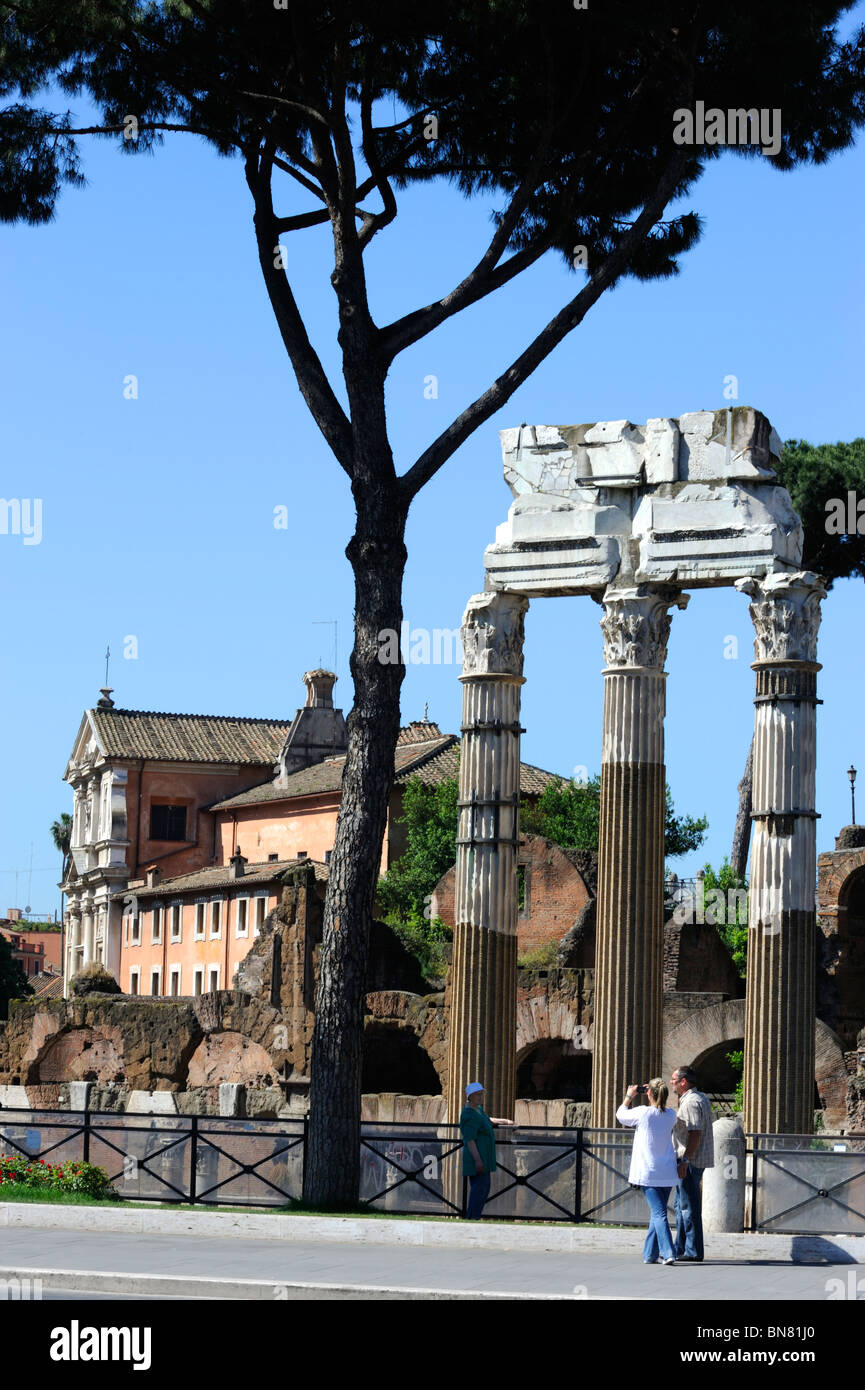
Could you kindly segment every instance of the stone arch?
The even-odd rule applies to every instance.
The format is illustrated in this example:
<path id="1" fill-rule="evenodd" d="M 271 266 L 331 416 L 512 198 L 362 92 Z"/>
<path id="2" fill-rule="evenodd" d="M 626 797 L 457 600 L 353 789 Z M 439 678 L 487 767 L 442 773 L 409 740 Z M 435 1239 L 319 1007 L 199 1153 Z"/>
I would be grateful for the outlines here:
<path id="1" fill-rule="evenodd" d="M 849 914 L 858 917 L 865 917 L 865 864 L 858 864 L 852 868 L 843 881 L 838 893 L 839 919 L 843 913 L 845 919 Z"/>
<path id="2" fill-rule="evenodd" d="M 523 1060 L 530 1049 L 543 1041 L 556 1039 L 574 1044 L 575 1034 L 582 1022 L 581 1012 L 578 1006 L 570 1007 L 564 1000 L 556 1000 L 551 1004 L 549 996 L 546 992 L 538 992 L 518 1000 L 516 1014 L 516 1043 L 517 1065 Z"/>
<path id="3" fill-rule="evenodd" d="M 29 1066 L 27 1076 L 27 1084 L 52 1083 L 86 1080 L 102 1082 L 125 1078 L 125 1053 L 121 1030 L 115 1027 L 95 1025 L 65 1028 L 51 1035 Z"/>
<path id="4" fill-rule="evenodd" d="M 729 1043 L 731 1047 L 745 1036 L 745 999 L 731 999 L 693 1012 L 665 1035 L 662 1073 L 666 1078 L 677 1065 L 692 1064 L 699 1074 L 699 1062 L 722 1043 Z M 815 1026 L 815 1082 L 820 1101 L 825 1109 L 827 1128 L 838 1128 L 844 1125 L 846 1117 L 846 1097 L 848 1077 L 843 1051 L 838 1036 L 819 1018 Z"/>
<path id="5" fill-rule="evenodd" d="M 442 1085 L 437 1069 L 412 1026 L 398 1019 L 370 1019 L 364 1029 L 362 1056 L 362 1094 L 367 1095 L 391 1092 L 408 1095 L 438 1095 L 442 1093 Z"/>
<path id="6" fill-rule="evenodd" d="M 189 1058 L 186 1087 L 217 1085 L 222 1082 L 233 1082 L 252 1087 L 270 1086 L 277 1083 L 278 1077 L 270 1054 L 256 1041 L 236 1029 L 224 1028 L 208 1032 L 197 1045 Z"/>
<path id="7" fill-rule="evenodd" d="M 542 1040 L 525 1050 L 517 1065 L 516 1096 L 517 1100 L 569 1100 L 589 1102 L 591 1097 L 592 1053 L 585 1049 L 577 1049 L 570 1040 L 553 1038 Z"/>

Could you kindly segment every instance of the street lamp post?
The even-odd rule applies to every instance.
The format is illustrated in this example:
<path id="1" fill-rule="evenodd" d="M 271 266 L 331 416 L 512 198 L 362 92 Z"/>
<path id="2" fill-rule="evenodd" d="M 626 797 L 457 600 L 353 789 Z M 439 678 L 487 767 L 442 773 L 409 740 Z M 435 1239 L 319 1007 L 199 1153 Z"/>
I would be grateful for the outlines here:
<path id="1" fill-rule="evenodd" d="M 848 776 L 850 780 L 851 788 L 852 816 L 851 824 L 856 825 L 855 806 L 855 782 L 857 771 L 852 764 L 848 771 Z"/>

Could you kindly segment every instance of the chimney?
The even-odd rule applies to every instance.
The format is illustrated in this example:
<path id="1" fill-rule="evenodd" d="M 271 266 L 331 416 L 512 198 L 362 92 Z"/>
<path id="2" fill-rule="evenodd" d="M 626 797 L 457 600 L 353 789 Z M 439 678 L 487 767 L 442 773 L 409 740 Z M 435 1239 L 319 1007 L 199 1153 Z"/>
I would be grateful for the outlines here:
<path id="1" fill-rule="evenodd" d="M 242 854 L 239 845 L 229 860 L 230 868 L 229 875 L 231 879 L 236 879 L 243 876 L 245 866 L 248 861 Z"/>
<path id="2" fill-rule="evenodd" d="M 273 771 L 277 785 L 284 785 L 286 778 L 292 773 L 317 764 L 328 758 L 345 754 L 347 750 L 347 731 L 342 711 L 333 707 L 333 689 L 338 676 L 333 672 L 319 668 L 304 673 L 303 679 L 307 689 L 306 704 L 296 712 Z"/>
<path id="3" fill-rule="evenodd" d="M 157 886 L 161 875 L 161 868 L 158 866 L 151 866 L 146 869 L 145 874 L 147 888 L 153 888 Z"/>
<path id="4" fill-rule="evenodd" d="M 304 673 L 303 680 L 307 688 L 306 708 L 316 708 L 333 709 L 333 687 L 337 679 L 335 673 L 320 668 Z"/>

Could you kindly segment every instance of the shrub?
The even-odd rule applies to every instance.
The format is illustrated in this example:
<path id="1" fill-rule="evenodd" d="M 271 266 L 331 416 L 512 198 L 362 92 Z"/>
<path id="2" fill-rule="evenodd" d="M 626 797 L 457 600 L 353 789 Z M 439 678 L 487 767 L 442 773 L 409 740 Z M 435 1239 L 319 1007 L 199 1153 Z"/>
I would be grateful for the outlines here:
<path id="1" fill-rule="evenodd" d="M 84 967 L 71 981 L 71 991 L 77 998 L 93 993 L 116 994 L 121 993 L 120 986 L 114 975 L 99 962 L 93 961 Z"/>
<path id="2" fill-rule="evenodd" d="M 18 1155 L 0 1158 L 0 1185 L 13 1184 L 31 1188 L 81 1194 L 97 1198 L 113 1198 L 116 1194 L 106 1171 L 92 1164 L 69 1159 L 64 1165 L 52 1165 L 45 1160 Z"/>

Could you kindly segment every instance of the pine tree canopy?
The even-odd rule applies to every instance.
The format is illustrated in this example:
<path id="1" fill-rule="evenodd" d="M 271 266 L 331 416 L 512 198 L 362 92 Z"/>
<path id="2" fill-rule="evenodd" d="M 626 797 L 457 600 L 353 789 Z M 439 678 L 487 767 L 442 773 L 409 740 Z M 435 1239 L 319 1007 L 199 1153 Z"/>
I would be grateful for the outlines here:
<path id="1" fill-rule="evenodd" d="M 707 108 L 779 109 L 784 133 L 779 151 L 765 156 L 783 170 L 805 160 L 819 162 L 850 143 L 865 114 L 863 38 L 840 42 L 835 27 L 850 5 L 799 0 L 694 5 L 675 0 L 610 0 L 578 10 L 571 0 L 492 0 L 412 6 L 401 0 L 335 3 L 307 0 L 20 0 L 0 5 L 0 98 L 9 101 L 0 114 L 0 218 L 38 223 L 52 217 L 62 185 L 83 182 L 79 133 L 106 134 L 128 155 L 153 149 L 170 130 L 198 133 L 220 152 L 282 171 L 308 196 L 306 210 L 285 220 L 287 229 L 331 221 L 334 205 L 355 209 L 362 246 L 396 215 L 395 190 L 420 180 L 447 177 L 468 195 L 484 190 L 508 196 L 500 224 L 502 244 L 514 253 L 556 248 L 571 265 L 578 245 L 586 246 L 593 266 L 615 248 L 663 178 L 672 194 L 685 192 L 724 147 L 753 158 L 758 145 L 679 147 L 672 142 L 673 112 L 701 100 Z M 699 218 L 691 211 L 660 224 L 636 249 L 625 272 L 642 277 L 670 275 L 699 234 Z M 61 102 L 84 98 L 96 120 L 82 120 Z M 358 176 L 352 146 L 362 155 L 365 171 Z"/>

